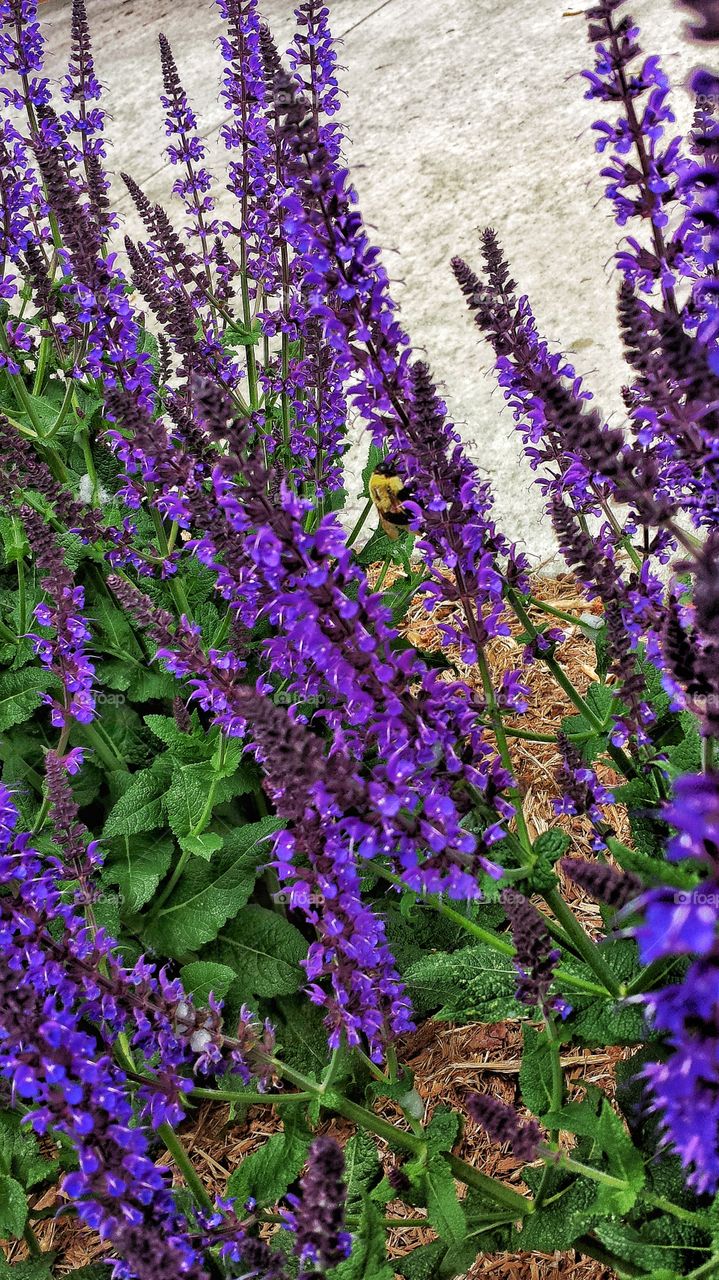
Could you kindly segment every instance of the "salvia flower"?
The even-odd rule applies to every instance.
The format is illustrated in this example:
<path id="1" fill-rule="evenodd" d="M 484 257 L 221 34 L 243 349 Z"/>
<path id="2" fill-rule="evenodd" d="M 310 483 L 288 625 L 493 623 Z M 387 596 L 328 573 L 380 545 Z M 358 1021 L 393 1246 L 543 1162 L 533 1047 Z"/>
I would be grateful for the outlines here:
<path id="1" fill-rule="evenodd" d="M 502 1145 L 506 1144 L 514 1157 L 524 1163 L 530 1163 L 536 1159 L 543 1136 L 541 1128 L 536 1120 L 522 1122 L 515 1108 L 502 1102 L 488 1093 L 469 1095 L 466 1100 L 467 1111 L 473 1120 L 482 1127 L 491 1140 Z"/>
<path id="2" fill-rule="evenodd" d="M 573 882 L 577 884 L 590 896 L 616 910 L 620 910 L 642 893 L 642 882 L 633 874 L 619 871 L 606 864 L 575 858 L 563 858 L 560 863 L 561 869 Z"/>
<path id="3" fill-rule="evenodd" d="M 65 564 L 63 552 L 50 527 L 34 508 L 25 505 L 21 510 L 24 527 L 38 565 L 43 573 L 41 584 L 49 599 L 35 607 L 35 617 L 40 626 L 50 628 L 54 634 L 49 639 L 35 633 L 31 637 L 34 648 L 42 663 L 59 679 L 63 693 L 62 701 L 48 693 L 44 699 L 51 708 L 52 723 L 61 729 L 72 722 L 91 723 L 95 715 L 94 663 L 89 658 L 87 650 L 91 635 L 83 615 L 84 589 L 75 584 L 73 576 Z"/>
<path id="4" fill-rule="evenodd" d="M 318 1137 L 310 1148 L 307 1166 L 300 1183 L 300 1194 L 286 1197 L 292 1211 L 285 1214 L 288 1225 L 294 1232 L 296 1237 L 294 1251 L 300 1259 L 300 1280 L 319 1280 L 326 1270 L 337 1265 L 350 1254 L 351 1237 L 344 1227 L 344 1211 L 346 1188 L 343 1180 L 344 1168 L 344 1156 L 337 1142 L 328 1137 Z"/>
<path id="5" fill-rule="evenodd" d="M 49 80 L 42 75 L 44 60 L 44 44 L 37 15 L 37 0 L 3 0 L 0 4 L 0 74 L 14 73 L 20 81 L 20 87 L 12 89 L 3 87 L 0 91 L 0 96 L 6 105 L 20 109 L 26 107 L 30 110 L 43 108 L 50 100 Z"/>
<path id="6" fill-rule="evenodd" d="M 92 946 L 84 920 L 60 892 L 61 883 L 75 874 L 77 866 L 65 868 L 57 859 L 46 859 L 30 847 L 28 834 L 15 834 L 18 814 L 6 787 L 0 787 L 0 882 L 14 891 L 0 896 L 0 994 L 4 1014 L 0 1031 L 0 1075 L 11 1083 L 14 1095 L 28 1111 L 27 1121 L 38 1135 L 57 1130 L 69 1136 L 78 1154 L 79 1169 L 64 1176 L 63 1191 L 75 1203 L 81 1220 L 121 1249 L 126 1229 L 133 1229 L 136 1246 L 132 1259 L 116 1264 L 115 1275 L 121 1280 L 150 1280 L 154 1275 L 184 1275 L 201 1280 L 206 1273 L 186 1240 L 187 1225 L 177 1211 L 165 1169 L 156 1167 L 149 1155 L 148 1138 L 136 1122 L 126 1076 L 113 1062 L 108 1041 L 90 1026 L 93 1021 L 92 985 L 100 981 L 92 962 Z M 54 760 L 50 784 L 59 840 L 70 838 L 79 854 L 74 815 L 59 778 L 60 761 Z"/>
<path id="7" fill-rule="evenodd" d="M 641 998 L 653 1028 L 663 1036 L 668 1051 L 666 1056 L 643 1069 L 665 1142 L 680 1156 L 690 1186 L 699 1193 L 714 1193 L 719 1185 L 719 1094 L 716 1083 L 719 1073 L 719 1016 L 716 996 L 719 978 L 719 773 L 696 774 L 678 778 L 673 799 L 663 815 L 674 831 L 667 850 L 670 858 L 692 860 L 707 870 L 709 876 L 693 889 L 679 891 L 663 887 L 648 892 L 644 899 L 643 921 L 635 930 L 641 958 L 645 963 L 663 956 L 695 956 L 679 984 L 650 992 Z"/>
<path id="8" fill-rule="evenodd" d="M 533 1007 L 539 1006 L 547 1016 L 552 1009 L 565 1016 L 569 1009 L 565 1002 L 558 997 L 549 998 L 549 991 L 561 953 L 553 944 L 545 921 L 540 913 L 525 896 L 515 890 L 506 889 L 502 892 L 501 901 L 507 916 L 516 953 L 514 960 L 518 975 L 517 997 L 520 1002 Z"/>

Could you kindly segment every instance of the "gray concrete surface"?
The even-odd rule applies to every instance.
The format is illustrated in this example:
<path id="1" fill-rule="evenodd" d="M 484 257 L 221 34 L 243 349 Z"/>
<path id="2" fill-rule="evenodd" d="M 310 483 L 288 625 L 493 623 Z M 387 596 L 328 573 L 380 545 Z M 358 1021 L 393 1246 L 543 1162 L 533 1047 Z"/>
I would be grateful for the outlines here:
<path id="1" fill-rule="evenodd" d="M 615 291 L 610 259 L 620 238 L 605 200 L 590 128 L 597 106 L 584 101 L 579 71 L 590 63 L 583 16 L 572 16 L 573 0 L 336 0 L 332 27 L 342 43 L 347 153 L 366 219 L 376 230 L 414 346 L 428 357 L 472 455 L 493 483 L 502 526 L 540 564 L 553 555 L 553 541 L 509 414 L 493 381 L 488 349 L 478 341 L 450 272 L 449 259 L 456 252 L 478 262 L 478 230 L 491 223 L 501 235 L 521 290 L 529 293 L 543 334 L 573 356 L 606 413 L 621 413 L 620 387 L 625 379 L 615 321 Z M 221 25 L 216 8 L 201 0 L 88 0 L 98 72 L 107 89 L 114 170 L 128 169 L 155 199 L 168 199 L 172 176 L 164 161 L 157 32 L 168 35 L 221 179 L 223 152 L 217 133 L 225 115 L 218 94 L 221 61 L 216 41 Z M 631 8 L 642 27 L 645 50 L 661 53 L 672 82 L 679 129 L 688 127 L 692 106 L 681 84 L 699 52 L 681 37 L 682 18 L 669 0 L 637 0 Z M 67 51 L 71 0 L 51 0 L 42 6 L 53 74 L 61 75 Z M 292 0 L 265 0 L 262 11 L 283 49 L 292 30 Z M 356 496 L 364 452 L 358 443 L 348 461 L 348 489 Z M 119 180 L 114 195 L 131 231 L 136 228 Z"/>

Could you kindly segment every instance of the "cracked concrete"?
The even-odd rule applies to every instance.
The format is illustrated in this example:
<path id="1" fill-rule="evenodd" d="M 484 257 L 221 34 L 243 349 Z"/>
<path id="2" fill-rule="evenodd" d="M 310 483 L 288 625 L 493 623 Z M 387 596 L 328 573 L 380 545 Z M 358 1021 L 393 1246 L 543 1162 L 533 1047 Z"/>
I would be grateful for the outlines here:
<path id="1" fill-rule="evenodd" d="M 479 261 L 477 230 L 493 224 L 504 244 L 521 291 L 529 293 L 542 334 L 574 358 L 606 413 L 621 413 L 620 387 L 625 378 L 615 320 L 615 290 L 610 261 L 620 235 L 601 196 L 602 185 L 590 127 L 597 107 L 584 101 L 580 71 L 589 61 L 583 16 L 573 16 L 571 0 L 452 0 L 339 0 L 333 7 L 333 32 L 341 38 L 348 158 L 363 211 L 383 249 L 413 344 L 428 359 L 473 457 L 493 483 L 501 525 L 540 563 L 553 556 L 553 541 L 518 437 L 493 380 L 489 355 L 469 320 L 448 266 L 454 253 Z M 220 213 L 229 213 L 232 198 L 223 189 L 223 150 L 218 131 L 225 116 L 219 96 L 221 61 L 216 41 L 222 25 L 214 7 L 199 0 L 87 0 L 99 75 L 107 87 L 113 171 L 129 170 L 153 198 L 168 202 L 172 176 L 164 160 L 157 32 L 166 32 L 211 151 L 211 165 L 219 177 Z M 644 49 L 660 53 L 675 88 L 674 103 L 680 131 L 690 124 L 691 104 L 682 82 L 699 53 L 681 37 L 682 19 L 669 0 L 637 0 L 631 7 L 642 28 Z M 67 54 L 71 0 L 50 0 L 42 6 L 53 74 L 62 75 Z M 292 30 L 292 0 L 265 0 L 262 10 L 283 49 Z M 348 459 L 348 486 L 354 510 L 365 445 L 357 442 Z M 113 195 L 131 233 L 137 227 L 119 178 Z"/>

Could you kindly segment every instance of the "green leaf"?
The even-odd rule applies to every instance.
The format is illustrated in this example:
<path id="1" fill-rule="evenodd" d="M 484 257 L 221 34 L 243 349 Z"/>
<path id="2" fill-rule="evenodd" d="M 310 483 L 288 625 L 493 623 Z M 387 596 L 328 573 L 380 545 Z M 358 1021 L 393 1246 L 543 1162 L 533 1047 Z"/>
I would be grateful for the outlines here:
<path id="1" fill-rule="evenodd" d="M 179 837 L 186 836 L 196 827 L 203 814 L 208 796 L 213 784 L 215 776 L 209 764 L 199 763 L 197 764 L 175 764 L 170 787 L 166 797 L 166 804 L 169 823 L 175 835 Z"/>
<path id="2" fill-rule="evenodd" d="M 625 1190 L 597 1183 L 597 1207 L 607 1214 L 626 1214 L 633 1206 L 645 1180 L 643 1157 L 635 1147 L 621 1119 L 614 1111 L 607 1099 L 603 1097 L 599 1114 L 590 1100 L 571 1104 L 544 1117 L 544 1123 L 551 1129 L 564 1130 L 591 1140 L 589 1162 L 594 1163 L 612 1176 L 627 1181 Z"/>
<path id="3" fill-rule="evenodd" d="M 44 1253 L 41 1257 L 28 1259 L 12 1264 L 7 1261 L 0 1251 L 0 1280 L 53 1280 L 54 1272 L 53 1265 L 56 1257 L 55 1253 Z M 65 1280 L 71 1280 L 76 1273 L 71 1273 L 65 1277 Z"/>
<path id="4" fill-rule="evenodd" d="M 524 1220 L 521 1231 L 514 1230 L 511 1237 L 510 1249 L 524 1252 L 538 1252 L 554 1254 L 556 1250 L 567 1250 L 571 1248 L 575 1240 L 598 1222 L 603 1214 L 597 1206 L 597 1184 L 584 1177 L 569 1179 L 556 1176 L 551 1179 L 546 1201 L 539 1212 L 528 1215 Z"/>
<path id="5" fill-rule="evenodd" d="M 120 837 L 113 840 L 111 850 L 103 866 L 101 875 L 104 883 L 117 884 L 122 898 L 124 910 L 132 914 L 138 912 L 152 897 L 170 865 L 173 851 L 173 841 L 169 835 L 144 833 L 137 836 Z"/>
<path id="6" fill-rule="evenodd" d="M 526 1023 L 522 1028 L 523 1040 L 523 1050 L 519 1080 L 523 1102 L 535 1116 L 542 1117 L 551 1110 L 553 1102 L 552 1087 L 552 1062 L 553 1052 L 551 1040 L 546 1030 L 539 1031 Z"/>
<path id="7" fill-rule="evenodd" d="M 235 971 L 227 966 L 207 961 L 198 961 L 182 966 L 180 970 L 180 977 L 184 990 L 188 995 L 192 995 L 195 1006 L 202 1007 L 208 1005 L 210 992 L 218 999 L 223 999 L 236 977 Z"/>
<path id="8" fill-rule="evenodd" d="M 190 734 L 186 734 L 179 729 L 173 717 L 152 714 L 144 716 L 144 721 L 153 734 L 168 747 L 175 758 L 184 763 L 197 763 L 199 759 L 210 757 L 214 749 L 214 736 L 213 732 L 205 733 L 198 727 Z"/>
<path id="9" fill-rule="evenodd" d="M 432 1155 L 450 1151 L 458 1138 L 461 1122 L 461 1116 L 450 1107 L 445 1105 L 440 1105 L 435 1110 L 425 1132 L 425 1136 L 429 1150 Z"/>
<path id="10" fill-rule="evenodd" d="M 406 1280 L 441 1280 L 444 1273 L 441 1266 L 446 1253 L 446 1245 L 441 1241 L 434 1241 L 429 1244 L 414 1248 L 410 1253 L 393 1261 L 396 1274 Z"/>
<path id="11" fill-rule="evenodd" d="M 353 1235 L 351 1256 L 333 1269 L 332 1280 L 393 1280 L 394 1272 L 387 1260 L 385 1231 L 379 1209 L 365 1195 L 358 1229 Z"/>
<path id="12" fill-rule="evenodd" d="M 216 942 L 211 949 L 212 958 L 232 967 L 239 976 L 245 989 L 249 992 L 265 998 L 295 993 L 307 978 L 299 963 L 307 954 L 307 943 L 298 929 L 278 914 L 265 908 L 255 905 L 245 907 L 220 931 Z"/>
<path id="13" fill-rule="evenodd" d="M 363 1195 L 370 1192 L 382 1179 L 382 1167 L 374 1140 L 364 1130 L 359 1130 L 347 1143 L 344 1151 L 345 1159 L 345 1183 L 347 1190 L 346 1209 L 347 1213 L 353 1215 L 359 1211 Z"/>
<path id="14" fill-rule="evenodd" d="M 130 836 L 150 831 L 164 825 L 164 811 L 162 799 L 167 788 L 166 779 L 149 767 L 133 775 L 126 790 L 112 808 L 105 823 L 103 834 L 105 838 L 122 835 Z"/>
<path id="15" fill-rule="evenodd" d="M 215 833 L 207 832 L 200 835 L 189 835 L 181 837 L 179 841 L 181 849 L 207 861 L 222 848 L 223 842 L 222 837 Z"/>
<path id="16" fill-rule="evenodd" d="M 291 1117 L 286 1118 L 284 1132 L 273 1135 L 256 1151 L 244 1158 L 230 1176 L 227 1187 L 228 1195 L 235 1197 L 240 1207 L 252 1196 L 263 1207 L 275 1205 L 285 1194 L 304 1166 L 311 1139 L 310 1135 L 303 1126 L 292 1123 Z"/>
<path id="17" fill-rule="evenodd" d="M 0 676 L 0 731 L 4 731 L 27 720 L 41 703 L 41 695 L 52 687 L 57 687 L 59 682 L 49 671 L 37 668 L 28 668 L 17 672 L 7 672 Z"/>
<path id="18" fill-rule="evenodd" d="M 5 1174 L 0 1174 L 0 1235 L 16 1238 L 22 1237 L 27 1219 L 28 1206 L 25 1192 L 19 1182 L 14 1178 Z"/>
<path id="19" fill-rule="evenodd" d="M 56 1174 L 59 1162 L 45 1158 L 41 1153 L 36 1136 L 28 1126 L 22 1124 L 20 1115 L 16 1112 L 7 1110 L 0 1112 L 0 1169 L 13 1177 L 27 1190 L 31 1189 L 42 1182 L 51 1180 Z"/>
<path id="20" fill-rule="evenodd" d="M 451 1246 L 461 1245 L 466 1237 L 467 1227 L 465 1214 L 458 1198 L 455 1180 L 447 1163 L 440 1154 L 430 1157 L 426 1176 L 427 1194 L 427 1209 L 429 1221 L 444 1242 Z"/>
<path id="21" fill-rule="evenodd" d="M 144 934 L 146 941 L 158 951 L 172 957 L 182 957 L 216 938 L 224 923 L 245 905 L 252 891 L 256 877 L 255 866 L 233 858 L 226 848 L 209 863 L 192 858 L 169 898 L 149 919 Z M 221 954 L 213 954 L 207 958 L 224 962 Z"/>
<path id="22" fill-rule="evenodd" d="M 707 1260 L 706 1243 L 707 1237 L 688 1224 L 666 1215 L 661 1218 L 645 1220 L 639 1229 L 615 1219 L 598 1223 L 594 1230 L 596 1237 L 615 1255 L 633 1265 L 645 1268 L 651 1275 L 651 1280 L 655 1280 L 656 1272 L 667 1268 L 674 1269 L 682 1276 Z M 696 1246 L 696 1252 L 688 1253 L 692 1246 Z"/>
<path id="23" fill-rule="evenodd" d="M 426 956 L 408 967 L 405 977 L 410 997 L 419 994 L 432 1007 L 441 1006 L 436 1016 L 441 1020 L 468 1020 L 495 1022 L 519 1015 L 515 994 L 516 984 L 516 971 L 510 957 L 499 954 L 488 945 L 480 944 L 453 952 Z"/>
<path id="24" fill-rule="evenodd" d="M 556 827 L 540 834 L 534 843 L 533 850 L 540 859 L 555 862 L 565 854 L 571 845 L 571 838 L 567 833 Z"/>

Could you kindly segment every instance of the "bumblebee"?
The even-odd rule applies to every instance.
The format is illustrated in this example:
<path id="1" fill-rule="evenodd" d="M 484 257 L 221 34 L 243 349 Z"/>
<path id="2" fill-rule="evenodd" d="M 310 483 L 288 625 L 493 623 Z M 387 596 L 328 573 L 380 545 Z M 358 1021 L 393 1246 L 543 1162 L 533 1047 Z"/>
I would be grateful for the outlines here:
<path id="1" fill-rule="evenodd" d="M 402 504 L 412 497 L 412 487 L 407 485 L 397 473 L 393 461 L 385 458 L 376 468 L 369 479 L 369 494 L 377 511 L 381 527 L 390 539 L 394 540 L 398 539 L 400 530 L 408 526 L 411 517 Z"/>

